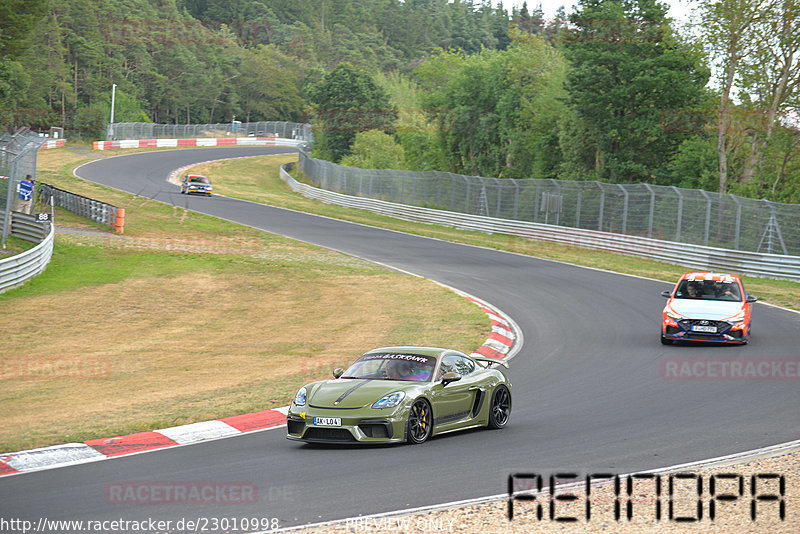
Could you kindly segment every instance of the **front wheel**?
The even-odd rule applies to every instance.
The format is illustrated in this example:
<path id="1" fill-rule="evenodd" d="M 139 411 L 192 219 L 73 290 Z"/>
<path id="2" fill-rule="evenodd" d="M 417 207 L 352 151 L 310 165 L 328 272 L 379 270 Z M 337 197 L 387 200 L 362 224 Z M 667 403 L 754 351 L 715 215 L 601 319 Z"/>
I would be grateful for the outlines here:
<path id="1" fill-rule="evenodd" d="M 494 429 L 503 428 L 507 423 L 510 415 L 511 407 L 511 396 L 507 387 L 501 384 L 494 390 L 489 410 L 489 420 L 488 427 Z"/>
<path id="2" fill-rule="evenodd" d="M 406 429 L 407 441 L 411 444 L 417 444 L 422 443 L 430 437 L 432 430 L 432 425 L 433 419 L 430 404 L 424 399 L 418 399 L 413 404 L 410 410 L 407 422 Z"/>

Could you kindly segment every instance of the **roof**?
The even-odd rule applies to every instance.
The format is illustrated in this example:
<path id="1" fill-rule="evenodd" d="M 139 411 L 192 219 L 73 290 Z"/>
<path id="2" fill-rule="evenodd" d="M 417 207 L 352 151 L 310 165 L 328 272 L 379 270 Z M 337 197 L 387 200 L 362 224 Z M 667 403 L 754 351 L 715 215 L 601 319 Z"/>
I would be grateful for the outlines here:
<path id="1" fill-rule="evenodd" d="M 727 273 L 705 272 L 690 272 L 683 275 L 681 279 L 700 281 L 712 281 L 729 282 L 739 280 L 739 276 L 734 274 Z"/>

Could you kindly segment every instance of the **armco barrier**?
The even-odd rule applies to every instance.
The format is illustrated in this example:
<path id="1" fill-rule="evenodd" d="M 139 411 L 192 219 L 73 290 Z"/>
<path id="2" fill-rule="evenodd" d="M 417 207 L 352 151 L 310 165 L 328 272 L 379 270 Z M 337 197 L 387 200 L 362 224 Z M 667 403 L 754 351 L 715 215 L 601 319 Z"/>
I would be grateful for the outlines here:
<path id="1" fill-rule="evenodd" d="M 362 209 L 392 217 L 411 221 L 451 226 L 459 229 L 524 237 L 648 258 L 686 266 L 692 269 L 721 271 L 800 282 L 800 257 L 741 251 L 666 241 L 635 236 L 521 221 L 494 218 L 406 205 L 331 192 L 298 182 L 288 173 L 288 168 L 295 164 L 288 164 L 281 167 L 281 176 L 292 190 L 310 198 L 345 207 Z"/>
<path id="2" fill-rule="evenodd" d="M 0 260 L 0 293 L 22 284 L 26 281 L 44 270 L 52 257 L 54 237 L 54 226 L 48 223 L 38 223 L 33 216 L 16 212 L 11 212 L 11 221 L 12 235 L 26 240 L 37 241 L 36 236 L 40 236 L 38 245 L 22 253 Z M 5 212 L 0 212 L 0 217 L 5 217 Z"/>
<path id="3" fill-rule="evenodd" d="M 99 223 L 110 226 L 118 233 L 124 233 L 124 209 L 96 200 L 66 191 L 47 184 L 39 184 L 36 189 L 39 200 L 49 205 L 52 197 L 53 205 L 63 208 L 71 212 Z"/>

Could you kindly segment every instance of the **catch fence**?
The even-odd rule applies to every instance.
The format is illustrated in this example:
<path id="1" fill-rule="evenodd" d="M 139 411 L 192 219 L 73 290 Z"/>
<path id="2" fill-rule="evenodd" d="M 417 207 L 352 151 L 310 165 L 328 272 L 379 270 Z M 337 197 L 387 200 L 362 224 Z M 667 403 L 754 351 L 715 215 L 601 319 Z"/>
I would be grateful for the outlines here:
<path id="1" fill-rule="evenodd" d="M 461 175 L 438 171 L 419 172 L 394 170 L 375 170 L 352 168 L 313 158 L 301 150 L 298 166 L 314 186 L 344 194 L 409 205 L 487 217 L 546 224 L 719 248 L 771 254 L 800 256 L 800 205 L 779 203 L 699 190 L 647 184 L 612 184 L 595 181 L 569 181 L 550 179 L 503 179 Z"/>
<path id="2" fill-rule="evenodd" d="M 10 213 L 17 208 L 19 184 L 29 175 L 35 180 L 38 149 L 48 141 L 24 127 L 13 134 L 6 134 L 0 137 L 0 211 Z M 10 217 L 3 216 L 2 221 L 2 231 L 0 237 L 0 245 L 5 249 L 7 237 L 10 231 Z"/>
<path id="3" fill-rule="evenodd" d="M 136 122 L 108 124 L 106 140 L 164 139 L 247 137 L 260 137 L 273 136 L 286 139 L 296 139 L 310 142 L 312 137 L 310 124 L 280 121 L 245 122 L 234 121 L 226 123 L 204 124 L 159 124 Z"/>

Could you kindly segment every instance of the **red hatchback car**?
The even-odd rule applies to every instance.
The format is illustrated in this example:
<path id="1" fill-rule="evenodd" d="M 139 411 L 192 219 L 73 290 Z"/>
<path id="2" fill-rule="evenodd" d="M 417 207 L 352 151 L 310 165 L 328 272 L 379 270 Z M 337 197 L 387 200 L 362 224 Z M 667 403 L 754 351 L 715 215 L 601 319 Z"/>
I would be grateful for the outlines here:
<path id="1" fill-rule="evenodd" d="M 662 313 L 661 338 L 662 344 L 670 344 L 674 341 L 694 341 L 745 344 L 749 341 L 753 303 L 757 301 L 756 297 L 747 294 L 741 280 L 737 275 L 708 272 L 694 272 L 683 274 L 671 291 L 663 291 L 662 295 L 668 299 Z"/>

